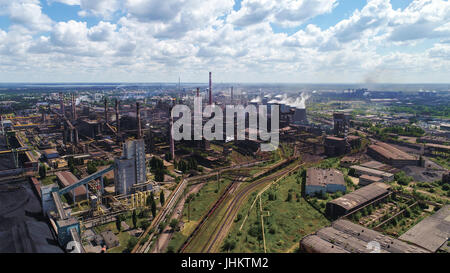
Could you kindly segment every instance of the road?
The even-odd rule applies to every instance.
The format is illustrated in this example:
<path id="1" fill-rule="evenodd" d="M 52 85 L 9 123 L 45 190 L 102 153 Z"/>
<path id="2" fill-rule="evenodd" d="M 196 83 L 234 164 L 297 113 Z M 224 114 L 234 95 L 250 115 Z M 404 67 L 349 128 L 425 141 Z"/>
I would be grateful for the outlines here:
<path id="1" fill-rule="evenodd" d="M 174 230 L 169 226 L 166 226 L 162 233 L 161 234 L 157 239 L 153 248 L 151 252 L 154 253 L 159 253 L 167 248 L 169 242 L 173 235 Z M 188 196 L 195 194 L 204 186 L 204 183 L 200 184 L 198 184 L 192 187 L 188 193 L 177 203 L 177 205 L 174 210 L 170 219 L 175 219 L 179 220 L 182 216 L 183 209 Z"/>

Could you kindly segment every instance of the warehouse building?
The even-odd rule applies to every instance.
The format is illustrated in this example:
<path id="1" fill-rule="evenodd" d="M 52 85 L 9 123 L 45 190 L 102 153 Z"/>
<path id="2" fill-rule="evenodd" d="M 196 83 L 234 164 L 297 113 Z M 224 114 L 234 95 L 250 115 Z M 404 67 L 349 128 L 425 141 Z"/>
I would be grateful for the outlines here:
<path id="1" fill-rule="evenodd" d="M 347 220 L 338 220 L 333 222 L 331 227 L 326 227 L 321 229 L 312 235 L 309 235 L 303 238 L 300 243 L 300 248 L 303 252 L 314 253 L 370 253 L 374 252 L 385 253 L 429 253 L 426 249 L 403 242 L 362 226 L 353 223 Z"/>
<path id="2" fill-rule="evenodd" d="M 390 194 L 390 186 L 383 183 L 376 182 L 361 188 L 353 192 L 331 201 L 326 204 L 326 215 L 332 219 L 336 219 L 340 217 L 348 214 L 357 210 L 362 207 L 371 203 L 381 201 Z"/>
<path id="3" fill-rule="evenodd" d="M 395 174 L 399 170 L 389 165 L 373 160 L 360 164 L 360 165 L 364 167 L 373 169 L 383 171 L 390 173 L 394 173 Z"/>
<path id="4" fill-rule="evenodd" d="M 373 183 L 378 182 L 383 182 L 383 178 L 377 176 L 373 176 L 367 175 L 364 174 L 359 177 L 359 185 L 362 186 L 366 186 Z"/>
<path id="5" fill-rule="evenodd" d="M 64 188 L 74 184 L 78 182 L 79 181 L 71 172 L 65 171 L 61 171 L 63 172 L 58 172 L 55 174 L 57 177 L 59 185 Z M 68 193 L 70 197 L 75 201 L 73 202 L 79 202 L 85 200 L 87 200 L 87 192 L 85 186 L 81 186 L 76 188 L 72 191 Z"/>
<path id="6" fill-rule="evenodd" d="M 449 240 L 450 234 L 450 205 L 446 205 L 438 211 L 433 215 L 426 218 L 420 222 L 401 236 L 398 239 L 409 242 L 419 246 L 428 250 L 432 252 L 435 252 L 442 247 L 446 248 Z"/>
<path id="7" fill-rule="evenodd" d="M 364 175 L 380 177 L 382 178 L 384 182 L 388 182 L 393 181 L 394 177 L 394 174 L 383 171 L 378 170 L 357 165 L 354 165 L 350 167 L 350 168 L 355 170 L 355 174 L 359 176 Z"/>
<path id="8" fill-rule="evenodd" d="M 346 191 L 346 186 L 343 175 L 340 171 L 333 169 L 328 169 L 310 168 L 307 170 L 305 190 L 306 195 L 314 195 L 318 193 L 334 193 L 338 191 L 345 193 Z"/>
<path id="9" fill-rule="evenodd" d="M 377 160 L 398 168 L 401 168 L 407 166 L 418 166 L 420 163 L 419 159 L 396 148 L 391 145 L 381 142 L 377 142 L 374 144 L 369 146 L 367 150 L 367 154 Z"/>

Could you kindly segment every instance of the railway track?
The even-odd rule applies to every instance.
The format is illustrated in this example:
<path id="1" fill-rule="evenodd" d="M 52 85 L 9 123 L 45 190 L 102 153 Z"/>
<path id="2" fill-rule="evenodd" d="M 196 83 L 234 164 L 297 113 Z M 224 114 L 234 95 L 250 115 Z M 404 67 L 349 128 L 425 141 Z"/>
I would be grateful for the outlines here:
<path id="1" fill-rule="evenodd" d="M 232 198 L 230 206 L 227 207 L 224 218 L 225 220 L 220 220 L 215 229 L 218 232 L 213 232 L 205 242 L 206 242 L 201 251 L 202 253 L 207 252 L 211 252 L 216 245 L 225 237 L 235 218 L 242 204 L 246 199 L 255 189 L 264 184 L 275 179 L 283 176 L 297 169 L 300 165 L 294 166 L 281 171 L 272 173 L 256 182 L 250 184 L 237 193 L 238 194 Z M 223 203 L 227 196 L 225 194 L 212 208 L 199 224 L 179 251 L 183 253 L 186 249 L 200 232 L 207 222 Z M 295 158 L 291 158 L 282 164 L 277 164 L 276 169 L 286 164 L 288 165 L 293 162 Z"/>
<path id="2" fill-rule="evenodd" d="M 210 253 L 216 245 L 220 243 L 227 234 L 242 204 L 246 199 L 255 189 L 264 184 L 277 178 L 277 177 L 281 177 L 295 170 L 299 166 L 295 166 L 287 169 L 281 172 L 272 174 L 265 178 L 261 179 L 261 181 L 256 182 L 249 185 L 239 192 L 233 200 L 230 206 L 227 208 L 225 220 L 221 225 L 216 233 L 211 237 L 207 241 L 207 243 L 202 250 L 202 252 Z"/>
<path id="3" fill-rule="evenodd" d="M 179 251 L 179 252 L 183 252 L 193 239 L 203 227 L 206 222 L 214 213 L 220 206 L 230 193 L 234 191 L 237 188 L 238 184 L 237 182 L 242 180 L 243 176 L 240 176 L 228 185 L 224 192 L 221 196 L 213 205 L 209 210 L 203 217 L 197 226 L 194 230 L 189 236 L 181 247 Z"/>

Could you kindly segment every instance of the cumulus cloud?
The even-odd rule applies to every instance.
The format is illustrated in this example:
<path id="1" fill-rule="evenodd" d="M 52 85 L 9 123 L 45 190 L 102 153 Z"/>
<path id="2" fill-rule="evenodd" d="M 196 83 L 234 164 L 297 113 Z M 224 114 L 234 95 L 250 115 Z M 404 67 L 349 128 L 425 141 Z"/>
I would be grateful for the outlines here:
<path id="1" fill-rule="evenodd" d="M 37 31 L 47 31 L 51 29 L 52 20 L 46 15 L 42 13 L 42 8 L 38 0 L 26 0 L 18 1 L 0 0 L 0 16 L 8 16 L 12 23 L 26 27 L 30 30 Z"/>
<path id="2" fill-rule="evenodd" d="M 288 0 L 284 1 L 270 0 L 244 0 L 241 4 L 241 9 L 231 14 L 229 18 L 230 22 L 240 27 L 244 27 L 266 21 L 274 22 L 284 27 L 301 25 L 307 20 L 319 15 L 331 12 L 332 10 L 337 4 L 337 0 Z"/>
<path id="3" fill-rule="evenodd" d="M 433 79 L 450 72 L 450 15 L 449 1 L 437 0 L 416 0 L 404 9 L 393 9 L 389 0 L 370 0 L 359 10 L 354 10 L 329 27 L 320 27 L 311 23 L 311 18 L 333 12 L 338 4 L 337 0 L 243 0 L 239 10 L 234 10 L 234 0 L 157 0 L 46 0 L 50 5 L 54 2 L 79 6 L 81 10 L 77 19 L 55 22 L 43 13 L 41 3 L 36 0 L 0 0 L 0 16 L 7 16 L 11 24 L 7 29 L 0 29 L 0 80 L 8 80 L 12 69 L 25 80 L 28 68 L 48 76 L 48 80 L 78 77 L 85 80 L 100 81 L 157 81 L 170 80 L 182 73 L 184 79 L 194 81 L 207 80 L 206 71 L 213 71 L 222 81 L 245 81 L 366 82 L 422 80 Z M 298 27 L 298 31 L 290 34 L 274 32 L 274 25 L 284 27 Z M 87 23 L 87 16 L 96 17 L 97 21 Z M 415 47 L 422 41 L 428 48 Z"/>

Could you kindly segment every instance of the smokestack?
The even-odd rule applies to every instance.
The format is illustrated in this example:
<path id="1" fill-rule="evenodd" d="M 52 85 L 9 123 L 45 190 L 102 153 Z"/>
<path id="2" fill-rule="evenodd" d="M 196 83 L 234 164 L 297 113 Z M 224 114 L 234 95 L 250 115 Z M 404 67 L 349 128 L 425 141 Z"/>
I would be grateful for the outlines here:
<path id="1" fill-rule="evenodd" d="M 136 102 L 136 110 L 137 126 L 137 138 L 140 139 L 142 138 L 141 130 L 140 113 L 140 107 L 139 102 Z"/>
<path id="2" fill-rule="evenodd" d="M 104 104 L 105 118 L 105 122 L 108 123 L 108 110 L 107 99 L 105 96 L 104 100 Z"/>
<path id="3" fill-rule="evenodd" d="M 173 135 L 173 118 L 172 113 L 173 103 L 170 109 L 170 142 L 170 150 L 171 156 L 173 161 L 175 161 L 175 151 Z"/>
<path id="4" fill-rule="evenodd" d="M 231 101 L 233 104 L 234 98 L 234 88 L 232 85 L 231 90 Z"/>
<path id="5" fill-rule="evenodd" d="M 209 105 L 212 105 L 212 72 L 209 72 Z"/>
<path id="6" fill-rule="evenodd" d="M 120 125 L 119 108 L 119 102 L 116 98 L 115 103 L 115 112 L 116 118 L 117 132 L 118 137 L 120 134 Z"/>
<path id="7" fill-rule="evenodd" d="M 73 120 L 76 120 L 77 118 L 76 107 L 76 103 L 75 94 L 72 94 L 72 114 Z"/>
<path id="8" fill-rule="evenodd" d="M 59 93 L 60 99 L 60 108 L 61 114 L 64 118 L 65 116 L 64 100 L 64 98 L 63 93 L 61 92 Z"/>

